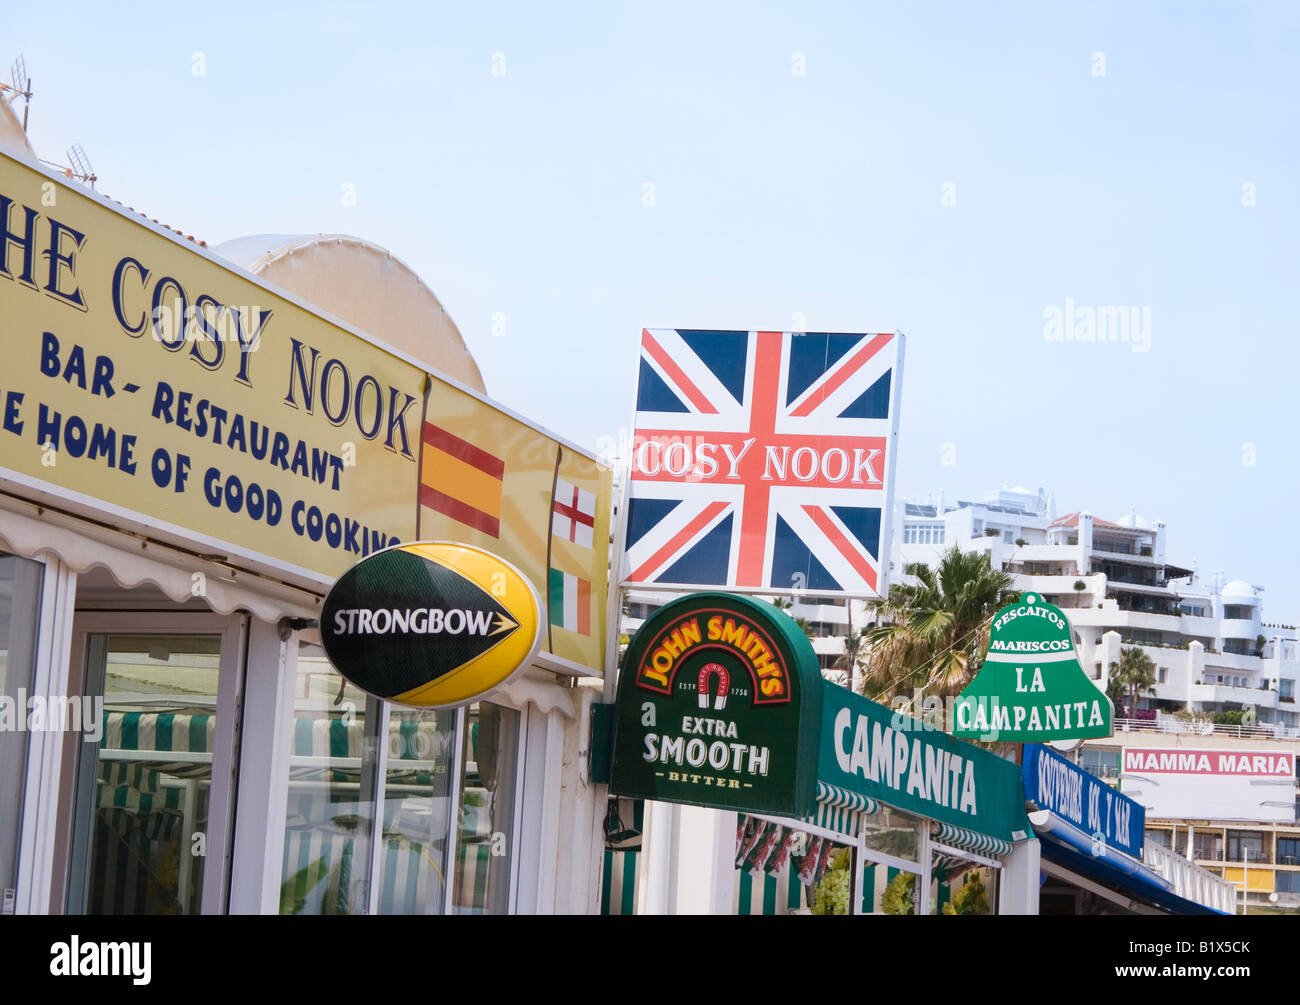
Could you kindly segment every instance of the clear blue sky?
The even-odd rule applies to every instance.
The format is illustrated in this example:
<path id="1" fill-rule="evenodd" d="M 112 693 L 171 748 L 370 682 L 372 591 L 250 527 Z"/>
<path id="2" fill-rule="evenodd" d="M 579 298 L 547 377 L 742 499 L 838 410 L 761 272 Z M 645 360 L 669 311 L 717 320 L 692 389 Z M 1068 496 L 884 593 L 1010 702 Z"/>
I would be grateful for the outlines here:
<path id="1" fill-rule="evenodd" d="M 1004 4 L 654 4 L 375 4 L 216 4 L 190 10 L 171 4 L 8 4 L 0 61 L 24 52 L 36 89 L 30 133 L 38 153 L 52 159 L 80 141 L 100 177 L 99 190 L 213 243 L 250 233 L 344 231 L 384 244 L 425 278 L 459 323 L 495 397 L 559 433 L 590 446 L 630 424 L 640 327 L 786 328 L 802 312 L 810 330 L 905 331 L 909 337 L 898 473 L 900 494 L 973 497 L 1004 482 L 1054 490 L 1060 507 L 1116 518 L 1129 510 L 1170 523 L 1170 558 L 1262 585 L 1267 619 L 1300 618 L 1295 398 L 1300 381 L 1297 232 L 1300 221 L 1297 8 L 1289 4 Z M 1043 311 L 1073 304 L 1149 306 L 1150 345 L 1047 342 Z M 343 184 L 356 185 L 356 207 L 340 205 Z M 505 313 L 506 336 L 491 336 L 493 313 Z M 1253 183 L 1255 206 L 1242 206 L 1244 183 Z M 956 205 L 943 206 L 944 184 L 955 186 Z"/>

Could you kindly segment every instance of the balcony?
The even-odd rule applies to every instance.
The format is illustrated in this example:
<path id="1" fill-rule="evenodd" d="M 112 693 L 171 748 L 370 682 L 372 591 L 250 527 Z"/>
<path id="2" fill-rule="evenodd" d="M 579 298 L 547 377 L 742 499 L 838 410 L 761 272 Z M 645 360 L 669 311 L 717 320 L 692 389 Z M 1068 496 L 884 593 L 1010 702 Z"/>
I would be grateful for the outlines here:
<path id="1" fill-rule="evenodd" d="M 1219 621 L 1214 617 L 1183 614 L 1181 618 L 1182 630 L 1184 634 L 1203 638 L 1214 639 L 1218 637 Z"/>
<path id="2" fill-rule="evenodd" d="M 1059 544 L 1030 544 L 1019 546 L 1005 545 L 1009 557 L 1020 563 L 1039 562 L 1072 562 L 1077 569 L 1077 546 Z"/>
<path id="3" fill-rule="evenodd" d="M 844 636 L 825 636 L 823 637 L 810 637 L 810 641 L 815 652 L 820 656 L 825 655 L 838 657 L 844 653 Z"/>
<path id="4" fill-rule="evenodd" d="M 1159 576 L 1155 568 L 1130 566 L 1126 563 L 1118 563 L 1094 560 L 1092 564 L 1093 574 L 1105 574 L 1112 583 L 1128 585 L 1140 588 L 1152 589 L 1157 588 L 1164 589 L 1167 584 Z"/>
<path id="5" fill-rule="evenodd" d="M 1094 607 L 1085 617 L 1085 609 L 1079 609 L 1081 620 L 1079 624 L 1101 627 L 1105 630 L 1118 630 L 1122 636 L 1124 628 L 1145 629 L 1176 634 L 1179 630 L 1179 619 L 1171 615 L 1131 611 L 1112 607 L 1108 603 L 1107 607 L 1100 609 Z M 1073 622 L 1073 611 L 1070 618 Z"/>
<path id="6" fill-rule="evenodd" d="M 1236 857 L 1229 857 L 1224 863 L 1229 866 L 1240 866 L 1246 864 L 1250 866 L 1272 864 L 1272 853 L 1266 850 L 1258 851 L 1252 849 L 1245 852 L 1248 856 L 1248 862 L 1244 861 L 1239 850 L 1232 850 L 1229 854 Z"/>
<path id="7" fill-rule="evenodd" d="M 1113 539 L 1099 538 L 1094 533 L 1093 551 L 1116 555 L 1123 555 L 1129 557 L 1151 557 L 1152 549 L 1150 543 L 1127 540 L 1122 541 Z"/>
<path id="8" fill-rule="evenodd" d="M 1093 589 L 1095 583 L 1099 588 L 1101 580 L 1093 580 L 1073 574 L 1052 575 L 1017 573 L 1015 587 L 1023 592 L 1031 591 L 1061 597 L 1066 601 L 1059 606 L 1072 607 L 1076 600 L 1080 600 L 1089 607 L 1095 604 Z M 1075 591 L 1074 584 L 1081 580 L 1089 585 L 1084 591 Z"/>
<path id="9" fill-rule="evenodd" d="M 1225 619 L 1220 623 L 1220 630 L 1223 638 L 1243 639 L 1252 643 L 1252 650 L 1254 641 L 1260 633 L 1260 626 L 1257 620 Z"/>
<path id="10" fill-rule="evenodd" d="M 1259 708 L 1277 708 L 1278 693 L 1268 688 L 1257 688 L 1215 684 L 1193 684 L 1191 691 L 1191 700 L 1195 702 L 1220 704 L 1249 705 Z"/>
<path id="11" fill-rule="evenodd" d="M 1262 658 L 1256 656 L 1230 653 L 1211 653 L 1207 651 L 1204 661 L 1207 673 L 1212 673 L 1220 669 L 1253 673 L 1263 673 L 1265 669 Z"/>
<path id="12" fill-rule="evenodd" d="M 1300 739 L 1300 728 L 1292 728 L 1270 723 L 1258 723 L 1252 726 L 1236 726 L 1196 720 L 1183 720 L 1159 711 L 1155 720 L 1139 720 L 1118 717 L 1114 719 L 1115 734 L 1138 732 L 1183 735 L 1216 736 L 1256 739 Z"/>
<path id="13" fill-rule="evenodd" d="M 808 602 L 796 601 L 787 612 L 791 617 L 802 618 L 811 623 L 830 624 L 840 626 L 848 626 L 848 610 L 843 606 L 830 605 L 814 602 Z"/>

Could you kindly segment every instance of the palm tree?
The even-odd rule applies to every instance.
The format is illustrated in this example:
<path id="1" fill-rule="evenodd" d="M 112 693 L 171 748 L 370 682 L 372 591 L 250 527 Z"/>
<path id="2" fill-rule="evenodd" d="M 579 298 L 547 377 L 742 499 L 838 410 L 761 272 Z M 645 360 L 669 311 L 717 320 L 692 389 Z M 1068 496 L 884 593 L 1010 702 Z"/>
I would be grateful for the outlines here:
<path id="1" fill-rule="evenodd" d="M 1105 691 L 1113 706 L 1122 713 L 1124 694 L 1124 685 L 1116 673 L 1119 663 L 1112 661 L 1109 665 L 1109 672 L 1107 684 Z"/>
<path id="2" fill-rule="evenodd" d="M 845 685 L 852 689 L 856 687 L 857 676 L 861 667 L 861 663 L 867 649 L 867 639 L 870 628 L 864 627 L 854 632 L 850 621 L 849 631 L 844 640 L 844 651 L 837 657 L 834 665 L 836 669 L 845 672 Z"/>
<path id="3" fill-rule="evenodd" d="M 1130 715 L 1136 711 L 1138 695 L 1151 690 L 1156 682 L 1155 664 L 1140 647 L 1132 646 L 1121 649 L 1121 659 L 1113 676 L 1124 686 L 1129 698 L 1128 706 Z"/>
<path id="4" fill-rule="evenodd" d="M 768 601 L 777 609 L 790 613 L 793 607 L 793 598 L 773 597 Z M 806 636 L 810 636 L 811 624 L 804 617 L 792 617 L 802 633 Z"/>
<path id="5" fill-rule="evenodd" d="M 955 545 L 943 553 L 934 569 L 919 563 L 910 564 L 903 570 L 917 582 L 894 585 L 886 599 L 871 602 L 878 626 L 867 630 L 863 692 L 882 701 L 919 687 L 932 687 L 932 693 L 945 697 L 958 694 L 973 678 L 982 660 L 992 615 L 1019 596 L 1009 574 L 992 568 L 987 552 L 964 552 Z"/>

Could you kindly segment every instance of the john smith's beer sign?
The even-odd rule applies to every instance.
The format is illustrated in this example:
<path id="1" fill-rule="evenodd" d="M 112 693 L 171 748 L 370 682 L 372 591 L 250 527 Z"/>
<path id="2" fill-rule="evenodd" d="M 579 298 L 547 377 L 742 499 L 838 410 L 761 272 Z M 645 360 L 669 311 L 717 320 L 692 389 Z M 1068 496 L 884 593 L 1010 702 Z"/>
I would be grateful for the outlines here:
<path id="1" fill-rule="evenodd" d="M 682 598 L 665 606 L 643 625 L 627 650 L 620 675 L 615 750 L 611 790 L 622 795 L 732 809 L 798 815 L 811 811 L 815 791 L 816 741 L 819 729 L 821 676 L 811 645 L 788 616 L 767 603 L 733 595 L 706 593 Z"/>

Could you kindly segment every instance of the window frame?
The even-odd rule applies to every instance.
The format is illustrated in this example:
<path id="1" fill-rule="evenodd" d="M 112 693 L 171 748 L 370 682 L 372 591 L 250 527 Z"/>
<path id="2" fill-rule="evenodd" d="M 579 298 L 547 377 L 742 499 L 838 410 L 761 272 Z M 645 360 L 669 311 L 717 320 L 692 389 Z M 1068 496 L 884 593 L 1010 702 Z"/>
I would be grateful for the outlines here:
<path id="1" fill-rule="evenodd" d="M 241 711 L 245 679 L 249 614 L 222 615 L 211 611 L 173 611 L 83 610 L 74 613 L 68 670 L 68 693 L 86 694 L 90 637 L 120 634 L 143 635 L 220 635 L 220 659 L 212 757 L 212 772 L 200 914 L 225 914 L 230 886 L 242 727 Z M 62 912 L 80 915 L 84 910 L 84 884 L 89 875 L 89 861 L 75 862 L 80 837 L 91 826 L 81 809 L 98 755 L 77 744 L 75 750 L 65 748 L 70 776 L 57 799 L 65 822 L 61 835 L 63 868 L 54 881 Z M 103 678 L 97 682 L 96 696 L 103 697 Z M 81 894 L 82 904 L 72 902 L 75 894 Z"/>

